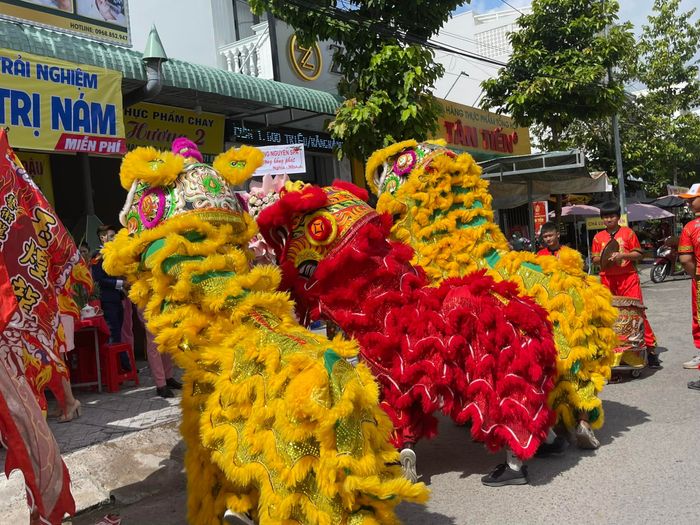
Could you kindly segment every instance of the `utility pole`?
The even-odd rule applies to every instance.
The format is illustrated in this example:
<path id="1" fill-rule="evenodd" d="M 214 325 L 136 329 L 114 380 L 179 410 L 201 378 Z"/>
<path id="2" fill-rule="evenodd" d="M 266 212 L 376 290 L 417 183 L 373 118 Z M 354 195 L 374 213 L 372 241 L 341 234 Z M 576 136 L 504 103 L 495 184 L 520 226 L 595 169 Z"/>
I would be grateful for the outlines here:
<path id="1" fill-rule="evenodd" d="M 621 214 L 626 214 L 626 194 L 622 161 L 619 128 L 619 120 L 616 112 L 612 117 L 613 137 L 615 153 L 617 176 L 618 180 L 619 198 L 620 210 L 621 208 Z M 611 75 L 610 70 L 608 75 Z"/>
<path id="2" fill-rule="evenodd" d="M 615 153 L 617 177 L 618 179 L 619 202 L 622 215 L 626 213 L 626 194 L 624 180 L 624 175 L 622 161 L 621 148 L 619 130 L 619 120 L 617 112 L 612 117 L 613 139 L 613 145 Z M 612 66 L 608 66 L 608 77 L 609 87 L 613 84 Z M 605 30 L 605 35 L 608 36 L 608 28 L 606 25 Z M 605 0 L 601 2 L 605 5 Z"/>

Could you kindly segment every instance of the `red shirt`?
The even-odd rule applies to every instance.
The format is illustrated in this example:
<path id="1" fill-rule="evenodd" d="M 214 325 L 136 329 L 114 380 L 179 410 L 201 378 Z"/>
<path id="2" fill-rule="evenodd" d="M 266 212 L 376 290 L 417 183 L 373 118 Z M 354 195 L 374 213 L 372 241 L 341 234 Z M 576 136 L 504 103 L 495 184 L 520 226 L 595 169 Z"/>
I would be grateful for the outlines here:
<path id="1" fill-rule="evenodd" d="M 561 249 L 561 245 L 560 247 L 553 251 L 552 250 L 551 252 L 549 248 L 544 248 L 538 251 L 537 254 L 539 256 L 548 255 L 557 257 L 559 256 L 559 252 Z"/>
<path id="2" fill-rule="evenodd" d="M 642 253 L 641 246 L 637 237 L 633 230 L 627 227 L 622 226 L 615 232 L 614 237 L 619 244 L 620 248 L 620 253 L 630 253 L 634 251 Z M 601 275 L 619 275 L 629 273 L 636 273 L 636 268 L 632 261 L 626 259 L 609 267 L 605 270 L 600 272 Z M 610 241 L 611 237 L 610 233 L 606 230 L 602 230 L 595 235 L 591 247 L 591 255 L 594 257 L 600 257 L 603 250 Z"/>
<path id="3" fill-rule="evenodd" d="M 695 219 L 685 225 L 679 238 L 678 253 L 681 254 L 693 254 L 696 262 L 696 274 L 700 274 L 700 217 L 696 217 Z"/>

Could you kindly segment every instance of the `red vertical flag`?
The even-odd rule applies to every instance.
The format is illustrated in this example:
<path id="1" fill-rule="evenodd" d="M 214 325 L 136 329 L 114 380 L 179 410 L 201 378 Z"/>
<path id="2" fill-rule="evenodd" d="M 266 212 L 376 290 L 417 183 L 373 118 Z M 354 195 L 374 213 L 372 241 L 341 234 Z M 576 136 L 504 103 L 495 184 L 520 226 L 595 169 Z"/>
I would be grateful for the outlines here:
<path id="1" fill-rule="evenodd" d="M 58 352 L 58 307 L 57 296 L 64 286 L 78 255 L 75 245 L 48 202 L 26 172 L 10 147 L 5 132 L 0 130 L 0 266 L 0 295 L 2 299 L 0 310 L 0 437 L 8 450 L 5 467 L 7 476 L 13 469 L 20 469 L 24 476 L 29 504 L 33 514 L 41 519 L 42 523 L 59 524 L 66 513 L 74 514 L 75 506 L 70 490 L 69 475 L 42 411 L 43 388 L 48 387 L 55 391 L 61 391 L 60 379 L 67 376 L 65 366 Z"/>

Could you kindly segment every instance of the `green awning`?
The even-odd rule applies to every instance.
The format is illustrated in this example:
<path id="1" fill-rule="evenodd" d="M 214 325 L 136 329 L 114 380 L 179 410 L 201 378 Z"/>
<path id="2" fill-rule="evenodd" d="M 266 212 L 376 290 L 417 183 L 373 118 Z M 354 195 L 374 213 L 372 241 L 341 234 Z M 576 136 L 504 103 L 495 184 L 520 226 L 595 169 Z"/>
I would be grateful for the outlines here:
<path id="1" fill-rule="evenodd" d="M 297 109 L 322 114 L 334 114 L 340 103 L 338 98 L 329 93 L 231 72 L 222 69 L 171 59 L 164 65 L 164 86 L 220 95 L 241 100 L 249 100 L 271 106 Z M 21 23 L 0 20 L 0 47 L 38 55 L 55 57 L 67 61 L 121 71 L 126 79 L 146 82 L 145 70 L 141 60 L 141 53 L 122 47 L 94 41 Z"/>

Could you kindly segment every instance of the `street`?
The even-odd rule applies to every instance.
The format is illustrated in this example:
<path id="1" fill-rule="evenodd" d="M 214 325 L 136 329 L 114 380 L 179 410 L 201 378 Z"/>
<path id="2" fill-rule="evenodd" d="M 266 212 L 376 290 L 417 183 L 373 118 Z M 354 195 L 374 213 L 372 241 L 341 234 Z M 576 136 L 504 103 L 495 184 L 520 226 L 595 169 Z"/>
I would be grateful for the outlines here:
<path id="1" fill-rule="evenodd" d="M 480 444 L 472 443 L 466 430 L 443 419 L 438 437 L 417 447 L 419 471 L 433 492 L 427 508 L 403 504 L 398 512 L 404 523 L 420 525 L 507 524 L 541 524 L 579 521 L 591 524 L 618 523 L 697 523 L 697 500 L 700 489 L 700 445 L 700 393 L 688 389 L 686 383 L 700 373 L 683 369 L 681 364 L 694 354 L 690 330 L 690 283 L 685 277 L 656 285 L 648 281 L 648 267 L 641 278 L 650 320 L 657 336 L 664 368 L 656 371 L 645 370 L 640 379 L 631 379 L 624 373 L 622 383 L 609 385 L 604 390 L 606 424 L 597 434 L 603 446 L 598 451 L 584 451 L 570 447 L 563 456 L 529 461 L 530 485 L 493 488 L 483 487 L 479 479 L 504 457 L 500 454 L 490 456 Z M 109 512 L 120 513 L 123 525 L 160 524 L 179 525 L 186 524 L 184 478 L 180 476 L 165 492 L 129 506 L 107 506 L 79 516 L 70 521 L 75 525 L 93 525 Z"/>

